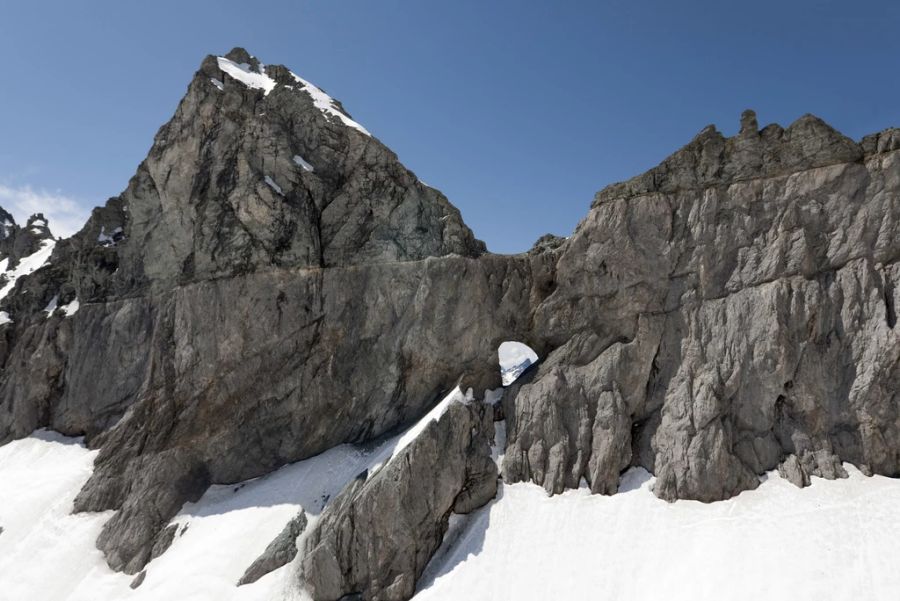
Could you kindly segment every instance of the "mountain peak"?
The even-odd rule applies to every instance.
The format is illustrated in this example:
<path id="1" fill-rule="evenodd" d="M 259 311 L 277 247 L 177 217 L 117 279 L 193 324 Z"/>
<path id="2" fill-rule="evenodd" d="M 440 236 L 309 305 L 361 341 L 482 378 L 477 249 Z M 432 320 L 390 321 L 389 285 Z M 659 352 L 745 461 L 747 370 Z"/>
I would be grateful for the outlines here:
<path id="1" fill-rule="evenodd" d="M 0 207 L 0 241 L 1 241 L 9 237 L 17 226 L 15 221 L 12 215 Z"/>
<path id="2" fill-rule="evenodd" d="M 107 248 L 83 298 L 112 293 L 124 294 L 147 285 L 160 287 L 276 267 L 320 268 L 377 262 L 417 260 L 451 254 L 477 256 L 485 249 L 463 222 L 458 210 L 438 191 L 424 185 L 400 163 L 396 155 L 350 117 L 339 102 L 286 67 L 262 63 L 243 48 L 234 48 L 223 56 L 206 56 L 172 119 L 160 128 L 149 154 L 121 196 L 92 217 L 85 229 L 68 247 L 94 253 L 97 246 Z"/>
<path id="3" fill-rule="evenodd" d="M 245 64 L 250 66 L 254 71 L 259 72 L 259 60 L 248 52 L 247 50 L 241 47 L 234 47 L 223 57 L 238 64 Z"/>
<path id="4" fill-rule="evenodd" d="M 52 234 L 50 230 L 48 221 L 44 214 L 39 212 L 31 215 L 27 220 L 25 228 L 40 239 L 53 238 Z"/>

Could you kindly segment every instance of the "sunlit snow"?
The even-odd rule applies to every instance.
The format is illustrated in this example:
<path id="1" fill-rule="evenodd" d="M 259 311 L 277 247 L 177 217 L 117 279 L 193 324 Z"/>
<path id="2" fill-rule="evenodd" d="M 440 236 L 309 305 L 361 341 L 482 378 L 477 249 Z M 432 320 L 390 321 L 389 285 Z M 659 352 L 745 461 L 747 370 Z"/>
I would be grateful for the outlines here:
<path id="1" fill-rule="evenodd" d="M 453 403 L 463 403 L 470 402 L 473 398 L 473 393 L 471 389 L 465 393 L 458 387 L 456 387 L 422 418 L 401 436 L 392 450 L 392 456 L 396 456 L 401 451 L 420 435 L 423 430 L 432 422 L 440 419 Z"/>
<path id="2" fill-rule="evenodd" d="M 257 73 L 251 70 L 251 66 L 245 63 L 239 64 L 223 57 L 217 57 L 218 66 L 224 72 L 236 80 L 251 88 L 258 89 L 263 89 L 266 96 L 276 86 L 276 82 L 264 73 L 264 68 L 261 66 L 262 73 Z"/>
<path id="3" fill-rule="evenodd" d="M 501 486 L 499 498 L 458 524 L 426 571 L 415 601 L 474 599 L 482 601 L 527 601 L 601 599 L 621 601 L 667 600 L 686 601 L 729 599 L 733 601 L 850 599 L 865 600 L 894 599 L 900 589 L 900 571 L 894 566 L 900 554 L 900 521 L 896 520 L 900 497 L 900 480 L 877 476 L 869 479 L 847 464 L 850 479 L 831 481 L 814 478 L 812 486 L 802 490 L 773 473 L 758 488 L 725 501 L 708 504 L 691 501 L 664 502 L 651 493 L 653 478 L 641 468 L 625 473 L 618 495 L 593 495 L 585 488 L 550 497 L 537 485 L 522 483 Z"/>
<path id="4" fill-rule="evenodd" d="M 67 317 L 74 315 L 80 308 L 80 304 L 79 299 L 75 298 L 65 305 L 60 308 L 64 313 Z"/>
<path id="5" fill-rule="evenodd" d="M 584 488 L 551 497 L 533 484 L 501 485 L 497 500 L 467 516 L 452 515 L 448 533 L 422 579 L 415 600 L 533 601 L 598 599 L 637 600 L 748 600 L 893 599 L 900 588 L 900 571 L 893 566 L 900 553 L 900 480 L 876 476 L 869 479 L 848 464 L 849 479 L 832 481 L 813 478 L 813 486 L 800 490 L 772 472 L 758 488 L 726 501 L 708 504 L 690 501 L 665 502 L 652 495 L 653 477 L 641 468 L 626 471 L 616 496 L 592 495 Z M 171 547 L 148 565 L 146 579 L 135 591 L 128 588 L 134 577 L 111 571 L 93 543 L 111 512 L 71 515 L 72 501 L 91 472 L 96 451 L 87 450 L 80 441 L 42 430 L 0 448 L 0 598 L 57 601 L 182 600 L 301 601 L 296 579 L 299 559 L 247 586 L 235 586 L 244 571 L 302 506 L 313 525 L 324 507 L 349 480 L 393 456 L 454 402 L 470 402 L 472 397 L 456 388 L 405 434 L 365 448 L 343 445 L 242 484 L 212 486 L 197 503 L 185 505 L 172 522 L 180 526 Z M 499 422 L 494 457 L 502 462 L 503 424 Z"/>
<path id="6" fill-rule="evenodd" d="M 18 278 L 30 274 L 46 264 L 49 260 L 55 245 L 55 240 L 49 239 L 42 241 L 39 249 L 29 256 L 22 258 L 14 269 L 8 269 L 9 259 L 0 260 L 0 274 L 6 275 L 6 283 L 0 290 L 0 299 L 4 298 L 13 288 Z"/>
<path id="7" fill-rule="evenodd" d="M 265 74 L 265 68 L 261 63 L 259 67 L 260 73 L 254 72 L 249 64 L 244 63 L 239 64 L 224 57 L 217 57 L 218 66 L 224 72 L 236 80 L 251 88 L 264 90 L 264 94 L 268 95 L 277 85 L 274 79 Z M 316 86 L 291 72 L 293 78 L 312 99 L 315 106 L 322 112 L 330 116 L 338 118 L 342 123 L 366 135 L 371 135 L 365 128 L 345 114 L 338 108 L 333 98 Z M 212 81 L 220 90 L 224 88 L 219 81 L 213 78 Z M 286 88 L 293 89 L 293 85 Z"/>
<path id="8" fill-rule="evenodd" d="M 465 402 L 468 397 L 457 388 L 406 432 L 366 447 L 343 444 L 309 459 L 288 465 L 266 476 L 233 485 L 213 485 L 197 503 L 187 503 L 171 522 L 180 526 L 170 549 L 148 564 L 145 581 L 134 591 L 129 586 L 134 577 L 111 571 L 93 541 L 113 512 L 71 515 L 72 500 L 90 475 L 96 452 L 87 450 L 80 441 L 43 430 L 0 447 L 0 547 L 0 599 L 34 599 L 58 601 L 181 600 L 291 601 L 304 599 L 297 586 L 296 570 L 299 559 L 249 585 L 235 586 L 242 574 L 302 507 L 309 520 L 308 533 L 323 509 L 347 483 L 364 470 L 373 472 L 408 444 L 434 419 L 438 419 L 452 402 Z"/>
<path id="9" fill-rule="evenodd" d="M 357 130 L 366 135 L 371 135 L 365 128 L 338 109 L 333 99 L 326 93 L 318 87 L 295 74 L 291 73 L 293 77 L 311 97 L 316 107 L 322 112 L 337 118 L 346 125 Z"/>

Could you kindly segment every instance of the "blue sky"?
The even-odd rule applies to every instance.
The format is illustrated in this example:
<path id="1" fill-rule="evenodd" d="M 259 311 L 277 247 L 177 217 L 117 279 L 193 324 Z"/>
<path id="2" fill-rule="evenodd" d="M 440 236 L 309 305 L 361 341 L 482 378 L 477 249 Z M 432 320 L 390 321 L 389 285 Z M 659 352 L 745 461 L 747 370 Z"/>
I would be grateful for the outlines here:
<path id="1" fill-rule="evenodd" d="M 445 192 L 475 232 L 495 252 L 521 252 L 546 231 L 566 236 L 586 213 L 594 193 L 607 184 L 634 176 L 659 162 L 710 122 L 733 135 L 742 109 L 755 108 L 762 126 L 773 121 L 786 125 L 807 111 L 817 114 L 853 138 L 900 123 L 900 3 L 865 1 L 621 1 L 611 2 L 468 0 L 437 2 L 386 0 L 219 2 L 158 0 L 148 3 L 115 1 L 5 2 L 0 10 L 0 203 L 20 217 L 42 205 L 65 234 L 77 226 L 89 209 L 121 191 L 146 153 L 156 130 L 169 118 L 203 57 L 241 45 L 267 63 L 283 63 L 341 100 L 353 117 L 393 149 L 420 178 Z"/>

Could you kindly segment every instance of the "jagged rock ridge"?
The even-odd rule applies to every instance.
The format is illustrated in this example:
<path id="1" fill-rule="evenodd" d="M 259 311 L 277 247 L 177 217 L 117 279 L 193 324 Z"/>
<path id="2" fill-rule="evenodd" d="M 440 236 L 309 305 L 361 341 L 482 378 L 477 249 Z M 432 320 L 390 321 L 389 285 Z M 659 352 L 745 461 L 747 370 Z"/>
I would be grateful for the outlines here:
<path id="1" fill-rule="evenodd" d="M 651 172 L 599 192 L 588 215 L 569 239 L 543 238 L 530 253 L 509 257 L 487 254 L 443 195 L 422 184 L 324 92 L 281 67 L 264 65 L 239 48 L 224 57 L 208 57 L 124 193 L 95 211 L 81 233 L 58 243 L 48 264 L 20 281 L 0 306 L 14 321 L 0 326 L 4 340 L 0 381 L 0 442 L 45 426 L 86 437 L 101 450 L 94 475 L 76 502 L 77 510 L 117 510 L 97 542 L 114 568 L 136 573 L 148 562 L 172 514 L 212 483 L 234 483 L 345 442 L 366 442 L 418 417 L 460 378 L 477 390 L 498 387 L 495 352 L 500 340 L 522 340 L 544 358 L 504 396 L 508 438 L 503 474 L 507 481 L 532 480 L 557 493 L 586 479 L 595 493 L 615 493 L 621 469 L 640 464 L 658 476 L 656 493 L 665 498 L 722 499 L 757 485 L 759 473 L 778 467 L 801 485 L 810 475 L 839 476 L 841 460 L 887 476 L 900 474 L 898 302 L 900 298 L 900 133 L 890 129 L 855 143 L 813 116 L 758 130 L 754 114 L 745 113 L 739 135 L 727 139 L 710 126 Z M 424 566 L 418 554 L 393 566 L 389 582 L 365 581 L 391 553 L 390 522 L 355 523 L 353 514 L 392 490 L 356 482 L 327 511 L 304 563 L 313 588 L 374 598 L 406 598 Z M 446 525 L 447 486 L 467 470 L 428 475 L 434 453 L 419 453 L 421 463 L 400 464 L 397 479 L 433 478 L 440 502 L 403 501 L 401 508 L 430 526 L 426 557 Z M 350 547 L 324 559 L 313 550 L 352 529 L 354 539 L 378 546 L 378 558 Z M 53 299 L 81 302 L 77 315 L 42 312 Z M 456 466 L 477 464 L 481 443 L 462 447 Z M 482 421 L 474 420 L 474 440 L 487 438 Z"/>

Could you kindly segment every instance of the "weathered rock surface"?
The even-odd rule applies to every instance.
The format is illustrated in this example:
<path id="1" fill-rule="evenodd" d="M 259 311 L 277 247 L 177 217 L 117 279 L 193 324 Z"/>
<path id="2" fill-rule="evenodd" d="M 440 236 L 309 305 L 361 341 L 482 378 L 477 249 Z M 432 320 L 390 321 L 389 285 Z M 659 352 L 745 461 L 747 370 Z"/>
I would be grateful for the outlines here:
<path id="1" fill-rule="evenodd" d="M 853 142 L 813 116 L 760 129 L 752 112 L 742 115 L 740 133 L 728 139 L 711 127 L 645 175 L 603 189 L 572 237 L 543 237 L 530 252 L 511 257 L 487 254 L 443 195 L 419 182 L 388 149 L 351 120 L 340 104 L 280 66 L 264 66 L 238 48 L 222 59 L 208 56 L 124 193 L 94 211 L 81 233 L 57 243 L 48 265 L 17 281 L 0 306 L 12 319 L 0 325 L 0 443 L 44 427 L 85 436 L 99 451 L 94 474 L 76 501 L 76 510 L 117 510 L 97 542 L 115 569 L 140 572 L 172 515 L 209 485 L 252 478 L 341 443 L 369 441 L 418 418 L 464 373 L 477 390 L 499 386 L 495 352 L 501 340 L 525 341 L 543 358 L 503 399 L 508 435 L 504 479 L 534 481 L 557 493 L 586 479 L 595 493 L 615 493 L 622 468 L 640 464 L 656 474 L 658 496 L 714 501 L 756 486 L 760 474 L 777 467 L 801 486 L 812 476 L 840 477 L 844 460 L 872 473 L 900 476 L 900 261 L 900 134 L 893 128 Z M 425 520 L 410 528 L 424 537 L 394 565 L 343 540 L 340 557 L 313 553 L 307 575 L 326 599 L 335 591 L 393 599 L 409 594 L 430 552 L 460 472 L 429 464 L 435 454 L 423 451 L 414 484 L 430 501 L 404 508 Z M 380 545 L 410 524 L 345 521 L 382 496 L 380 472 L 346 492 L 315 531 L 324 549 L 346 528 Z M 81 303 L 76 314 L 43 311 L 52 300 Z M 0 242 L 3 258 L 20 252 L 7 234 Z"/>
<path id="2" fill-rule="evenodd" d="M 238 582 L 238 586 L 255 582 L 268 573 L 291 562 L 297 554 L 297 539 L 307 527 L 308 521 L 305 513 L 302 509 L 299 513 L 287 523 L 285 527 L 267 547 L 264 551 L 247 569 Z"/>
<path id="3" fill-rule="evenodd" d="M 100 485 L 86 486 L 75 500 L 75 511 L 101 511 L 105 509 L 119 509 L 106 524 L 97 540 L 98 547 L 105 551 L 107 561 L 111 568 L 135 575 L 153 558 L 163 553 L 172 542 L 175 532 L 174 525 L 166 526 L 170 518 L 175 515 L 185 502 L 197 501 L 209 485 L 209 477 L 206 466 L 193 454 L 179 449 L 173 449 L 153 455 L 143 455 L 129 466 L 133 471 L 129 473 L 131 490 L 122 498 L 110 498 L 110 494 L 119 493 L 120 489 L 104 482 Z M 132 491 L 140 491 L 139 496 Z"/>
<path id="4" fill-rule="evenodd" d="M 775 125 L 756 132 L 755 117 L 745 113 L 740 134 L 728 140 L 710 127 L 648 174 L 600 192 L 589 215 L 564 247 L 556 268 L 557 287 L 535 312 L 536 328 L 555 348 L 525 383 L 515 387 L 505 401 L 510 434 L 503 475 L 511 481 L 532 479 L 555 493 L 585 477 L 595 492 L 615 491 L 618 471 L 630 463 L 642 465 L 657 474 L 656 493 L 664 498 L 721 499 L 757 485 L 758 475 L 779 465 L 790 453 L 799 457 L 805 474 L 841 477 L 840 461 L 848 461 L 881 474 L 900 475 L 900 404 L 898 400 L 900 337 L 895 327 L 900 246 L 900 155 L 893 148 L 894 133 L 885 132 L 859 146 L 809 115 L 783 130 Z"/>
<path id="5" fill-rule="evenodd" d="M 492 412 L 487 405 L 474 401 L 468 403 L 454 402 L 439 419 L 430 423 L 413 441 L 373 474 L 363 473 L 346 487 L 327 508 L 306 539 L 302 567 L 302 583 L 315 601 L 338 600 L 350 594 L 371 601 L 391 601 L 409 599 L 415 591 L 415 584 L 443 539 L 451 513 L 468 513 L 496 496 L 498 468 L 491 458 L 490 441 L 493 435 Z"/>
<path id="6" fill-rule="evenodd" d="M 148 156 L 123 194 L 95 211 L 82 231 L 57 245 L 49 265 L 21 281 L 2 306 L 15 320 L 5 327 L 0 386 L 0 441 L 24 435 L 41 426 L 87 436 L 90 445 L 103 447 L 94 474 L 75 504 L 78 511 L 120 509 L 98 542 L 115 568 L 136 571 L 146 559 L 160 527 L 208 482 L 232 482 L 263 474 L 282 464 L 311 456 L 339 443 L 369 440 L 416 418 L 465 371 L 492 379 L 490 337 L 466 326 L 471 313 L 464 298 L 500 294 L 503 279 L 473 260 L 484 249 L 441 193 L 420 183 L 377 139 L 345 123 L 339 103 L 330 113 L 320 108 L 322 93 L 278 66 L 265 69 L 277 83 L 270 92 L 251 88 L 223 73 L 215 56 L 206 58 L 172 121 L 161 129 Z M 198 486 L 180 487 L 148 479 L 147 471 L 180 475 L 187 460 Z M 77 315 L 47 319 L 42 310 L 53 299 L 81 301 Z M 479 320 L 499 319 L 494 338 L 518 315 L 497 310 L 498 300 L 476 311 Z M 469 349 L 458 365 L 447 364 L 444 336 Z M 512 266 L 497 262 L 500 272 L 528 270 L 528 260 Z M 227 56 L 239 63 L 254 62 L 238 49 Z M 419 316 L 432 314 L 434 322 L 424 326 Z M 476 281 L 468 288 L 457 285 L 468 278 Z"/>

